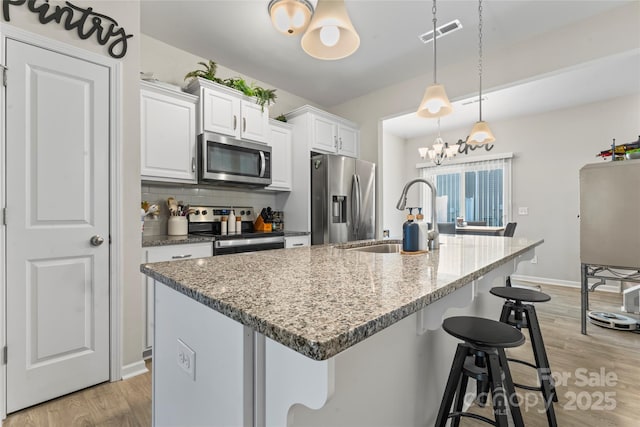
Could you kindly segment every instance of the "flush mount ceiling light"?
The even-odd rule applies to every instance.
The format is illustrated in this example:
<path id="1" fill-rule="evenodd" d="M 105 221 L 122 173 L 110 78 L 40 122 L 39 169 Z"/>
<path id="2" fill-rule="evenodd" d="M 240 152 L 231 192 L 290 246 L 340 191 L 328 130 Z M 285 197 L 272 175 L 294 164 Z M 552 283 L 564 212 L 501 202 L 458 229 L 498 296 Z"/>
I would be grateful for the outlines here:
<path id="1" fill-rule="evenodd" d="M 315 12 L 307 29 L 301 40 L 301 46 L 306 53 L 315 58 L 325 60 L 335 60 L 347 57 L 356 51 L 360 44 L 360 39 L 349 17 L 343 0 L 318 0 Z"/>
<path id="2" fill-rule="evenodd" d="M 433 39 L 434 74 L 434 83 L 426 89 L 424 96 L 419 106 L 417 113 L 418 116 L 428 118 L 436 118 L 444 116 L 453 112 L 452 106 L 447 96 L 443 85 L 437 84 L 437 73 L 436 60 L 437 54 L 436 43 L 438 36 Z M 437 29 L 436 25 L 437 21 L 436 14 L 436 0 L 433 0 L 432 12 L 433 18 L 433 33 L 437 34 Z"/>
<path id="3" fill-rule="evenodd" d="M 479 61 L 478 65 L 479 79 L 479 120 L 474 125 L 466 142 L 469 144 L 489 144 L 495 141 L 495 138 L 490 129 L 487 123 L 482 120 L 482 64 L 482 29 L 483 25 L 482 14 L 482 0 L 479 0 L 479 5 L 478 9 L 479 13 L 479 22 L 478 26 L 479 36 Z"/>
<path id="4" fill-rule="evenodd" d="M 306 0 L 271 0 L 268 5 L 268 10 L 274 27 L 280 32 L 286 35 L 296 35 L 302 33 L 308 25 L 310 21 L 313 12 L 313 8 L 310 2 Z"/>

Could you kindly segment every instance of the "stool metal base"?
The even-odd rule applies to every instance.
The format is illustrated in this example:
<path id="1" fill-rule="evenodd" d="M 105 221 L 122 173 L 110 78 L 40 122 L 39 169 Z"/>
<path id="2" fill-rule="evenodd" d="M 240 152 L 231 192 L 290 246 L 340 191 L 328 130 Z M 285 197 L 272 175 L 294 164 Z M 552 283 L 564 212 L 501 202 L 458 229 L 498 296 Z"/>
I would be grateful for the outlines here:
<path id="1" fill-rule="evenodd" d="M 436 421 L 435 427 L 444 427 L 448 419 L 452 417 L 451 426 L 455 427 L 459 426 L 461 417 L 468 417 L 480 420 L 501 427 L 508 427 L 507 406 L 511 413 L 515 426 L 520 427 L 524 426 L 523 420 L 504 349 L 499 347 L 478 347 L 466 342 L 458 345 Z M 483 416 L 462 411 L 469 378 L 475 379 L 479 382 L 488 383 L 488 389 L 491 394 L 495 421 Z M 475 357 L 482 356 L 486 362 L 486 368 L 479 367 L 475 362 Z M 449 412 L 455 399 L 454 412 Z"/>
<path id="2" fill-rule="evenodd" d="M 552 376 L 549 362 L 542 337 L 535 308 L 532 304 L 524 304 L 520 301 L 514 301 L 506 300 L 503 306 L 500 321 L 513 326 L 520 330 L 524 328 L 528 329 L 534 357 L 535 361 L 535 365 L 528 362 L 517 359 L 508 359 L 509 361 L 526 365 L 536 369 L 538 374 L 540 385 L 539 387 L 519 384 L 515 384 L 516 387 L 528 390 L 542 391 L 541 392 L 545 401 L 545 406 L 547 419 L 549 427 L 556 427 L 557 425 L 553 403 L 558 401 L 555 385 Z"/>

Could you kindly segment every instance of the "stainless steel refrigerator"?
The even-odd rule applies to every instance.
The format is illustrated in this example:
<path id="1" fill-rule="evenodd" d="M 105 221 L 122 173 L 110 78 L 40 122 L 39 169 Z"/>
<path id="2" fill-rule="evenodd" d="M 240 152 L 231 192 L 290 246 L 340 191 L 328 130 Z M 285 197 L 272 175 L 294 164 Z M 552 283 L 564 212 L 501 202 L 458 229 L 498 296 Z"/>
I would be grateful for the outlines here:
<path id="1" fill-rule="evenodd" d="M 375 235 L 375 164 L 373 163 L 348 157 L 333 155 L 316 155 L 311 158 L 311 241 L 313 245 L 331 243 L 338 243 L 356 240 L 373 239 Z"/>

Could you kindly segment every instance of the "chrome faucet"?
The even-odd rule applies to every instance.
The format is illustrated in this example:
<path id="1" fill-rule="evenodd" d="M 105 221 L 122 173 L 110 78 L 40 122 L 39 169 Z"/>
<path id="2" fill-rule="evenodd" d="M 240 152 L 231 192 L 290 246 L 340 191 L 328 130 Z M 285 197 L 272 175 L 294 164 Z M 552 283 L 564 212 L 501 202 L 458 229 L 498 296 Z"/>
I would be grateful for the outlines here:
<path id="1" fill-rule="evenodd" d="M 416 178 L 406 183 L 402 191 L 402 193 L 396 207 L 399 211 L 404 211 L 406 204 L 408 191 L 412 185 L 418 182 L 424 183 L 431 189 L 431 228 L 428 233 L 428 248 L 435 250 L 439 248 L 439 235 L 436 217 L 436 198 L 437 194 L 435 185 L 430 181 L 423 178 Z"/>

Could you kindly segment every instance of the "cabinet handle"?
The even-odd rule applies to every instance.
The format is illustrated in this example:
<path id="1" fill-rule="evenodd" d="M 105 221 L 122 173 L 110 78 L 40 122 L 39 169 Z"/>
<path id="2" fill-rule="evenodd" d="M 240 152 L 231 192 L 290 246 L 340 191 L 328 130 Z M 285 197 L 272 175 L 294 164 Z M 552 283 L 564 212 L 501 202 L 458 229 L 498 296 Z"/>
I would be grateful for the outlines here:
<path id="1" fill-rule="evenodd" d="M 337 150 L 338 148 L 338 141 L 337 136 L 334 136 L 334 146 Z"/>
<path id="2" fill-rule="evenodd" d="M 184 255 L 178 255 L 172 256 L 172 259 L 180 259 L 189 258 L 193 255 L 191 254 L 188 254 Z"/>
<path id="3" fill-rule="evenodd" d="M 233 130 L 236 130 L 237 128 L 237 117 L 235 114 L 233 117 Z"/>
<path id="4" fill-rule="evenodd" d="M 301 243 L 295 243 L 291 246 L 297 247 L 295 246 L 302 246 L 305 244 Z"/>
<path id="5" fill-rule="evenodd" d="M 339 138 L 340 142 L 340 150 L 342 150 L 343 146 L 343 142 L 341 137 Z"/>
<path id="6" fill-rule="evenodd" d="M 195 172 L 196 170 L 196 161 L 195 157 L 192 157 L 192 172 Z"/>
<path id="7" fill-rule="evenodd" d="M 243 117 L 243 127 L 242 131 L 245 132 L 246 132 L 246 119 L 247 118 Z"/>

